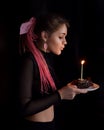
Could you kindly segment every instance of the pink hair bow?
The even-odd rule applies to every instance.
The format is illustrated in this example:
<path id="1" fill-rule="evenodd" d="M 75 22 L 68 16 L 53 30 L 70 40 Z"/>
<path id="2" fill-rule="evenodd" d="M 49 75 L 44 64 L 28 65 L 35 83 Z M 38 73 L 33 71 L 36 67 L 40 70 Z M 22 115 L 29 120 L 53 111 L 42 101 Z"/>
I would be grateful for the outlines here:
<path id="1" fill-rule="evenodd" d="M 22 23 L 20 27 L 20 33 L 19 33 L 20 35 L 28 33 L 30 30 L 33 31 L 34 26 L 36 21 L 36 19 L 34 17 L 30 18 L 30 20 L 27 22 Z M 31 29 L 32 29 L 32 30 Z"/>

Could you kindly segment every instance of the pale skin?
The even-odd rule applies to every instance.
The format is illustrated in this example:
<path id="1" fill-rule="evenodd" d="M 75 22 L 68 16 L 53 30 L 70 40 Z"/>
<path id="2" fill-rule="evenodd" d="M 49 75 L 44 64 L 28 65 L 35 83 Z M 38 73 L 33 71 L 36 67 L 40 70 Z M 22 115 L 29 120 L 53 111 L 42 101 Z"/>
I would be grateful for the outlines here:
<path id="1" fill-rule="evenodd" d="M 44 31 L 41 34 L 41 38 L 46 42 L 48 46 L 47 50 L 45 50 L 44 50 L 43 43 L 38 43 L 37 46 L 38 44 L 38 48 L 46 52 L 47 51 L 47 53 L 51 52 L 57 55 L 60 55 L 62 51 L 65 47 L 67 43 L 66 39 L 67 33 L 67 28 L 65 24 L 63 24 L 58 28 L 59 29 L 50 35 L 48 35 L 48 33 Z M 68 83 L 67 85 L 58 90 L 59 93 L 62 100 L 64 99 L 66 100 L 70 100 L 74 99 L 77 94 L 84 93 L 82 94 L 87 93 L 87 90 L 85 89 L 80 89 L 76 87 L 78 86 L 74 85 L 70 84 L 72 83 Z M 26 118 L 32 121 L 43 122 L 48 122 L 53 120 L 54 116 L 54 110 L 53 105 L 51 106 L 47 109 L 43 110 L 43 111 L 28 117 Z"/>

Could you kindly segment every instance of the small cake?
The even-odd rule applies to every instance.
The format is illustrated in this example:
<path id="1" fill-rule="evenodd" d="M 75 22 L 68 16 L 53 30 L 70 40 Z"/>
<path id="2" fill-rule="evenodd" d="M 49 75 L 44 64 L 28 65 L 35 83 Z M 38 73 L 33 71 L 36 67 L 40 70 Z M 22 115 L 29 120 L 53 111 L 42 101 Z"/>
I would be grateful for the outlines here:
<path id="1" fill-rule="evenodd" d="M 85 79 L 76 79 L 78 80 L 74 80 L 73 79 L 72 84 L 76 85 L 78 88 L 87 88 L 91 86 L 93 86 L 93 82 L 91 80 Z"/>

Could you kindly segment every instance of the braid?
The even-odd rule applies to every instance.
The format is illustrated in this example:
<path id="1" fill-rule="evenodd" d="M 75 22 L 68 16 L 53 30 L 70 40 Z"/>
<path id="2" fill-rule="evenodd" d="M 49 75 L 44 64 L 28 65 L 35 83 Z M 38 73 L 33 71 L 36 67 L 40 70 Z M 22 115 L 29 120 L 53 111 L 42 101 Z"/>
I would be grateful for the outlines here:
<path id="1" fill-rule="evenodd" d="M 36 23 L 36 20 L 33 16 L 29 21 L 22 24 L 20 28 L 20 34 L 22 37 L 25 33 L 26 38 L 25 36 L 26 39 L 24 40 L 22 40 L 22 44 L 21 44 L 23 48 L 21 49 L 27 48 L 28 48 L 28 49 L 33 55 L 36 60 L 36 61 L 38 65 L 40 74 L 41 86 L 41 92 L 43 93 L 48 91 L 49 86 L 51 86 L 53 91 L 56 90 L 56 87 L 53 79 L 50 72 L 46 62 L 41 52 L 40 51 L 35 45 L 33 41 L 37 40 L 38 36 L 36 34 L 35 35 L 33 31 Z"/>

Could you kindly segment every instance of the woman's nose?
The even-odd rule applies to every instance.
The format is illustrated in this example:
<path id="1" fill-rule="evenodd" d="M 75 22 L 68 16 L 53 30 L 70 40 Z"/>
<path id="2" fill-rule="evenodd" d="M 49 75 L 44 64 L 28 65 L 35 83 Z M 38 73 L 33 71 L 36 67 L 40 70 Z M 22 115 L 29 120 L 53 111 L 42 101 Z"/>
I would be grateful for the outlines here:
<path id="1" fill-rule="evenodd" d="M 65 39 L 64 42 L 65 46 L 67 43 L 67 41 Z"/>

